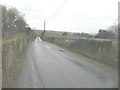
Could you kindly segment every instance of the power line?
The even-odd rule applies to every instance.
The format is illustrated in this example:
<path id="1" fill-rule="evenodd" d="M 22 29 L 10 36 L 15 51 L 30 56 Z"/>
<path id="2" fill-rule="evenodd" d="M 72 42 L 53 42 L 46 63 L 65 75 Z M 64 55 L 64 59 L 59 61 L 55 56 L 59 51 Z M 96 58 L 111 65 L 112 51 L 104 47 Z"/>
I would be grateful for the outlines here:
<path id="1" fill-rule="evenodd" d="M 52 18 L 53 18 L 54 15 L 56 15 L 56 13 L 60 11 L 68 2 L 70 0 L 66 0 L 62 5 L 62 6 L 57 9 L 50 17 L 49 16 L 47 20 L 46 18 L 46 21 Z"/>

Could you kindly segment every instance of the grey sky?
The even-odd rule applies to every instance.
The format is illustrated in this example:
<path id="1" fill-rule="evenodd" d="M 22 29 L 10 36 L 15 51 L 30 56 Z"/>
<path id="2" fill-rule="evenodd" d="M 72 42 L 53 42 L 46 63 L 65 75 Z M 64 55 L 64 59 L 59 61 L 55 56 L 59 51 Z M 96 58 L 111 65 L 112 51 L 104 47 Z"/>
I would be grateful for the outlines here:
<path id="1" fill-rule="evenodd" d="M 25 14 L 25 18 L 27 22 L 31 28 L 43 29 L 43 21 L 46 20 L 46 29 L 51 30 L 63 31 L 78 32 L 96 33 L 101 27 L 101 29 L 105 29 L 111 25 L 117 23 L 118 11 L 118 1 L 120 0 L 67 0 L 66 4 L 55 14 L 54 15 L 52 18 L 48 19 L 57 9 L 61 7 L 66 0 L 0 0 L 0 1 L 2 4 L 6 4 L 7 6 L 11 6 L 15 7 L 21 12 Z"/>

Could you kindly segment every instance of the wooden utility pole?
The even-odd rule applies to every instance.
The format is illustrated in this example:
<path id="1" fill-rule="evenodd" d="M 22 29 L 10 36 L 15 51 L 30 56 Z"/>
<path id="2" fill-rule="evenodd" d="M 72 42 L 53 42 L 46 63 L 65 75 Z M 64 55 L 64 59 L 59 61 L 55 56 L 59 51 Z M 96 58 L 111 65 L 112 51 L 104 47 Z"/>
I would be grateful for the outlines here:
<path id="1" fill-rule="evenodd" d="M 46 23 L 44 20 L 44 30 L 45 32 Z"/>
<path id="2" fill-rule="evenodd" d="M 45 29 L 46 25 L 46 22 L 44 20 L 44 29 L 41 35 L 41 39 L 44 40 L 45 36 L 45 32 L 47 31 L 45 31 L 46 27 Z"/>

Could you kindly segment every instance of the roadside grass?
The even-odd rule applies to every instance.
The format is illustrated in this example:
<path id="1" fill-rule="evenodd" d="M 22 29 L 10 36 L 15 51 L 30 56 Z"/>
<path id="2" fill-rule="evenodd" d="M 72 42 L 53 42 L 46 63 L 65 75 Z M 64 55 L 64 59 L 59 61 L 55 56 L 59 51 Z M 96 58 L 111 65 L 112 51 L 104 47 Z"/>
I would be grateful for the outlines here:
<path id="1" fill-rule="evenodd" d="M 30 37 L 31 41 L 30 39 L 28 43 L 26 40 L 27 40 L 25 36 L 24 38 L 24 36 L 20 34 L 20 35 L 17 36 L 19 37 L 15 37 L 11 39 L 12 38 L 8 39 L 10 38 L 4 38 L 2 44 L 2 60 L 3 74 L 2 72 L 3 76 L 2 79 L 3 77 L 2 87 L 5 88 L 12 88 L 17 86 L 15 86 L 16 84 L 22 69 L 24 68 L 22 68 L 24 61 L 23 62 L 24 58 L 23 60 L 24 57 L 28 46 L 32 41 L 32 40 Z"/>
<path id="2" fill-rule="evenodd" d="M 64 48 L 72 51 L 77 52 L 77 53 L 90 58 L 97 61 L 111 66 L 117 68 L 118 66 L 118 53 L 116 49 L 115 49 L 116 47 L 110 46 L 110 44 L 106 42 L 109 42 L 109 40 L 104 41 L 102 40 L 98 41 L 100 40 L 95 40 L 93 41 L 90 39 L 81 40 L 81 42 L 76 40 L 79 40 L 77 39 L 68 38 L 66 37 L 62 38 L 58 37 L 60 38 L 56 37 L 47 37 L 46 40 L 48 42 L 56 44 Z M 99 51 L 99 47 L 98 49 L 99 46 L 104 48 L 102 49 L 104 50 Z M 84 43 L 83 45 L 80 43 Z M 80 42 L 78 43 L 75 42 Z M 87 42 L 87 46 L 86 44 Z"/>
<path id="3" fill-rule="evenodd" d="M 18 40 L 16 39 L 10 39 L 12 40 L 7 39 L 3 39 L 3 44 L 2 42 L 3 49 L 2 47 L 3 51 L 2 49 L 3 56 L 2 54 L 3 60 L 2 59 L 3 70 L 3 74 L 2 72 L 3 76 L 3 85 L 1 85 L 5 88 L 8 87 L 12 87 L 13 84 L 17 75 L 17 73 L 19 73 L 21 67 L 19 66 L 22 66 L 22 61 L 20 57 L 21 57 L 21 53 L 17 53 L 19 52 L 19 44 L 18 46 L 19 38 Z M 9 56 L 10 52 L 14 54 L 10 54 L 12 55 L 11 58 Z M 8 50 L 11 48 L 11 51 Z"/>
<path id="4" fill-rule="evenodd" d="M 17 57 L 15 61 L 14 60 L 13 65 L 11 65 L 10 69 L 9 67 L 9 71 L 10 77 L 9 75 L 10 79 L 8 83 L 9 83 L 9 85 L 8 87 L 16 87 L 18 81 L 17 81 L 20 75 L 23 68 L 22 69 L 23 65 L 24 61 L 23 62 L 24 58 L 27 48 L 23 48 L 25 49 L 20 53 L 19 57 Z M 26 47 L 27 47 L 27 46 L 26 45 Z"/>
<path id="5" fill-rule="evenodd" d="M 10 78 L 5 80 L 7 81 L 4 81 L 4 87 L 15 87 L 13 86 L 16 82 L 15 81 L 18 75 L 19 75 L 22 68 L 21 65 L 22 67 L 22 60 L 18 58 L 18 60 L 17 58 L 15 62 L 14 60 L 12 67 L 11 65 L 8 71 L 9 71 L 9 76 L 8 77 Z"/>
<path id="6" fill-rule="evenodd" d="M 6 37 L 2 38 L 2 43 L 4 46 L 5 43 L 14 42 L 20 39 L 23 39 L 24 37 L 24 35 L 22 34 L 19 34 L 15 35 L 15 36 L 11 38 L 12 37 Z"/>
<path id="7" fill-rule="evenodd" d="M 118 61 L 114 59 L 117 59 L 117 56 L 116 58 L 111 55 L 101 52 L 92 52 L 88 50 L 78 48 L 74 48 L 70 47 L 71 48 L 66 48 L 68 49 L 76 52 L 82 55 L 86 56 L 90 58 L 98 61 L 106 64 L 111 65 L 115 67 L 117 67 L 117 65 Z"/>

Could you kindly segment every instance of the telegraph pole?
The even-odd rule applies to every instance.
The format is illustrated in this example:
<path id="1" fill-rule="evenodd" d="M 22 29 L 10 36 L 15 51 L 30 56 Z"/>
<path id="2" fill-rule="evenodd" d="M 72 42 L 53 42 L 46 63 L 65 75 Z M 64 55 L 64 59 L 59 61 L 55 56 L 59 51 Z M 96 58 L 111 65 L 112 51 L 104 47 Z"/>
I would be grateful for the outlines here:
<path id="1" fill-rule="evenodd" d="M 43 41 L 45 38 L 45 34 L 46 30 L 45 32 L 46 27 L 45 29 L 46 25 L 46 22 L 44 20 L 44 29 L 42 33 L 41 38 Z"/>
<path id="2" fill-rule="evenodd" d="M 45 32 L 46 22 L 46 21 L 44 21 L 44 30 Z"/>

